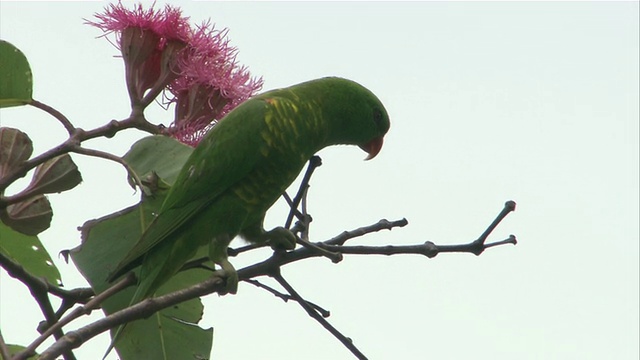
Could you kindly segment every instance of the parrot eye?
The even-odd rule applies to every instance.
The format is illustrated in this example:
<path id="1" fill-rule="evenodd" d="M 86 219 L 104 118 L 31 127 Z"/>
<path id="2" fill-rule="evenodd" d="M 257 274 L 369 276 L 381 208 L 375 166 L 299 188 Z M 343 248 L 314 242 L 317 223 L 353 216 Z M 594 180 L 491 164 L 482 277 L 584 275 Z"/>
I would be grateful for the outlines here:
<path id="1" fill-rule="evenodd" d="M 382 121 L 383 115 L 381 110 L 376 108 L 373 113 L 374 122 L 375 122 L 377 126 L 380 126 Z"/>

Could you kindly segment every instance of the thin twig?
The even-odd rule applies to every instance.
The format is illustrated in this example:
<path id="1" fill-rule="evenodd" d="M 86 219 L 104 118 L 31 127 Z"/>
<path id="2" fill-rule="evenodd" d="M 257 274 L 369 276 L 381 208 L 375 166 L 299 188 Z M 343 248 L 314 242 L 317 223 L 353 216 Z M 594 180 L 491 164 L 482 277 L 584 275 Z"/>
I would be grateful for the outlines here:
<path id="1" fill-rule="evenodd" d="M 64 301 L 72 301 L 75 303 L 86 303 L 90 298 L 94 296 L 94 291 L 90 288 L 77 288 L 68 290 L 49 284 L 48 285 L 47 291 L 52 294 L 60 298 Z"/>
<path id="2" fill-rule="evenodd" d="M 282 196 L 285 200 L 287 204 L 290 208 L 290 213 L 294 213 L 292 214 L 297 218 L 302 218 L 303 214 L 298 210 L 294 206 L 294 202 L 291 198 L 286 191 L 282 194 Z"/>
<path id="3" fill-rule="evenodd" d="M 295 298 L 291 295 L 285 294 L 269 286 L 264 284 L 257 280 L 251 279 L 244 280 L 244 281 L 257 287 L 263 289 L 286 302 L 290 300 L 299 301 L 300 299 Z M 330 312 L 324 309 L 318 305 L 312 302 L 305 300 L 309 306 L 311 306 L 315 311 L 319 312 L 321 316 L 325 317 L 325 318 L 330 316 Z"/>
<path id="4" fill-rule="evenodd" d="M 322 254 L 308 248 L 303 247 L 292 251 L 286 252 L 276 252 L 269 258 L 263 261 L 246 267 L 238 271 L 239 279 L 244 280 L 259 276 L 269 275 L 272 270 L 281 266 L 304 259 L 322 256 Z M 383 229 L 391 230 L 396 227 L 401 227 L 407 224 L 406 219 L 392 221 L 382 220 L 375 224 L 359 228 L 351 231 L 347 231 L 329 240 L 318 243 L 314 243 L 318 246 L 332 245 L 332 241 L 337 240 L 339 242 L 355 236 L 362 236 L 368 233 L 379 231 Z"/>
<path id="5" fill-rule="evenodd" d="M 491 233 L 504 218 L 511 212 L 515 211 L 516 205 L 515 201 L 510 200 L 505 203 L 503 208 L 501 211 L 478 239 L 477 241 L 479 241 L 483 244 Z"/>
<path id="6" fill-rule="evenodd" d="M 515 235 L 511 234 L 507 239 L 487 244 L 484 245 L 485 250 L 491 247 L 499 246 L 507 244 L 517 245 L 517 240 Z"/>
<path id="7" fill-rule="evenodd" d="M 63 126 L 71 137 L 76 130 L 76 129 L 68 119 L 67 117 L 60 112 L 54 108 L 46 104 L 40 102 L 36 100 L 30 100 L 29 104 L 48 113 L 59 121 Z"/>
<path id="8" fill-rule="evenodd" d="M 309 224 L 311 219 L 307 212 L 307 208 L 306 201 L 309 187 L 309 183 L 314 170 L 322 164 L 321 158 L 315 154 L 309 161 L 309 165 L 295 197 L 292 201 L 286 192 L 282 194 L 290 207 L 290 211 L 285 224 L 285 228 L 291 229 L 293 233 L 300 232 L 300 237 L 297 237 L 297 243 L 304 247 L 330 259 L 334 263 L 340 262 L 343 258 L 341 252 L 336 252 L 328 251 L 314 244 L 309 241 Z M 299 219 L 293 229 L 291 224 L 294 215 Z M 302 211 L 298 211 L 297 207 L 302 204 Z"/>
<path id="9" fill-rule="evenodd" d="M 227 253 L 229 257 L 235 257 L 242 253 L 254 250 L 259 248 L 263 248 L 268 247 L 268 244 L 264 243 L 252 243 L 254 244 L 250 244 L 236 248 L 229 248 L 227 249 Z"/>
<path id="10" fill-rule="evenodd" d="M 396 246 L 392 245 L 376 246 L 351 246 L 329 245 L 319 244 L 319 246 L 332 251 L 339 251 L 343 254 L 364 255 L 395 255 L 402 254 L 406 255 L 411 254 L 423 255 L 429 258 L 432 258 L 441 253 L 470 253 L 475 254 L 478 250 L 475 242 L 465 244 L 447 245 L 437 245 L 430 241 L 428 241 L 423 244 L 415 245 L 406 245 Z M 518 242 L 513 234 L 508 238 L 494 243 L 484 244 L 482 250 L 499 245 L 512 244 L 514 245 Z"/>
<path id="11" fill-rule="evenodd" d="M 301 207 L 302 217 L 299 221 L 301 223 L 302 229 L 300 236 L 304 241 L 309 241 L 309 237 L 311 217 L 308 213 L 307 208 L 307 202 L 309 186 L 307 186 L 304 191 L 301 203 Z"/>
<path id="12" fill-rule="evenodd" d="M 141 180 L 134 170 L 130 166 L 124 159 L 113 154 L 98 150 L 94 149 L 89 149 L 78 146 L 71 149 L 72 152 L 88 156 L 101 158 L 112 161 L 118 163 L 124 167 L 128 174 L 134 181 L 141 191 L 143 191 L 143 185 Z"/>
<path id="13" fill-rule="evenodd" d="M 38 287 L 29 287 L 30 291 L 40 308 L 45 318 L 47 330 L 45 333 L 49 330 L 49 336 L 52 335 L 57 340 L 63 337 L 64 333 L 61 326 L 56 326 L 58 319 L 45 289 Z M 76 359 L 70 349 L 62 354 L 65 360 L 72 360 Z"/>
<path id="14" fill-rule="evenodd" d="M 488 248 L 508 244 L 517 245 L 517 240 L 514 234 L 505 239 L 497 242 L 486 244 L 486 240 L 491 233 L 510 212 L 515 211 L 516 203 L 513 201 L 507 201 L 498 215 L 481 235 L 478 239 L 466 244 L 448 245 L 437 245 L 429 241 L 419 245 L 397 246 L 390 245 L 374 247 L 375 246 L 343 246 L 344 242 L 351 238 L 375 231 L 381 230 L 393 225 L 405 226 L 407 223 L 405 219 L 399 221 L 394 224 L 386 220 L 382 220 L 372 226 L 360 228 L 350 232 L 344 232 L 339 236 L 328 241 L 318 244 L 318 246 L 331 251 L 340 252 L 344 254 L 383 255 L 408 254 L 420 254 L 430 258 L 434 257 L 440 253 L 451 252 L 465 252 L 479 255 Z"/>
<path id="15" fill-rule="evenodd" d="M 312 221 L 312 217 L 308 214 L 303 214 L 305 215 L 301 215 L 302 220 L 297 220 L 293 226 L 290 230 L 295 234 L 299 233 L 301 238 L 308 240 L 309 240 L 309 235 L 308 237 L 310 224 Z"/>
<path id="16" fill-rule="evenodd" d="M 293 219 L 294 215 L 297 211 L 297 209 L 309 183 L 311 177 L 313 173 L 316 168 L 322 165 L 321 157 L 315 155 L 310 158 L 308 166 L 297 193 L 293 200 L 291 201 L 290 206 L 291 209 L 287 217 L 284 228 L 290 229 Z"/>
<path id="17" fill-rule="evenodd" d="M 3 207 L 21 202 L 41 194 L 41 189 L 35 187 L 30 189 L 29 189 L 12 196 L 5 196 L 7 197 L 0 196 L 0 203 L 1 203 L 0 207 Z"/>
<path id="18" fill-rule="evenodd" d="M 489 244 L 485 244 L 488 237 L 491 233 L 509 213 L 515 211 L 516 205 L 515 201 L 510 200 L 505 203 L 503 208 L 500 212 L 479 238 L 472 242 L 467 244 L 457 245 L 439 245 L 438 248 L 439 248 L 438 252 L 466 252 L 475 254 L 477 256 L 481 255 L 487 248 L 493 247 L 506 244 L 510 244 L 517 245 L 517 240 L 515 235 L 510 235 L 508 239 Z"/>
<path id="19" fill-rule="evenodd" d="M 334 250 L 330 250 L 319 245 L 313 243 L 301 238 L 297 238 L 297 243 L 308 249 L 317 253 L 320 255 L 329 259 L 334 263 L 338 263 L 342 261 L 343 257 L 339 249 L 334 248 Z"/>
<path id="20" fill-rule="evenodd" d="M 155 125 L 148 122 L 141 111 L 134 108 L 131 114 L 127 119 L 121 120 L 112 120 L 104 125 L 91 130 L 83 130 L 80 137 L 80 141 L 84 141 L 100 137 L 105 137 L 110 138 L 120 131 L 127 129 L 137 129 L 152 134 L 161 134 L 165 132 L 165 127 L 161 125 Z"/>
<path id="21" fill-rule="evenodd" d="M 318 322 L 337 339 L 359 359 L 368 359 L 353 343 L 350 338 L 349 338 L 344 335 L 332 325 L 306 302 L 282 276 L 278 270 L 276 273 L 272 275 L 277 282 L 295 299 L 297 299 L 298 304 L 307 312 L 307 314 Z"/>
<path id="22" fill-rule="evenodd" d="M 0 196 L 0 208 L 5 207 L 9 205 L 16 204 L 25 200 L 29 199 L 33 197 L 41 194 L 41 190 L 36 187 L 25 191 L 24 191 L 12 196 Z"/>
<path id="23" fill-rule="evenodd" d="M 404 218 L 399 220 L 393 221 L 382 219 L 374 224 L 362 227 L 352 230 L 343 232 L 337 236 L 322 243 L 329 245 L 342 245 L 348 240 L 358 237 L 360 237 L 373 232 L 377 232 L 383 230 L 390 230 L 396 227 L 403 227 L 408 225 L 408 221 Z"/>

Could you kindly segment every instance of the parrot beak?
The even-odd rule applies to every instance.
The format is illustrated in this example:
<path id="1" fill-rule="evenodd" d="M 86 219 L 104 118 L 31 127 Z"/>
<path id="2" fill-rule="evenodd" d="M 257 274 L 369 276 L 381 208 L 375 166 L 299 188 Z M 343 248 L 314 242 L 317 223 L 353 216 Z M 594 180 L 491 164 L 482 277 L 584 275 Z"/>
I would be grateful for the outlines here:
<path id="1" fill-rule="evenodd" d="M 383 137 L 379 137 L 374 139 L 363 145 L 358 146 L 369 154 L 368 155 L 365 159 L 366 160 L 370 160 L 374 158 L 380 151 L 382 147 L 383 143 Z"/>

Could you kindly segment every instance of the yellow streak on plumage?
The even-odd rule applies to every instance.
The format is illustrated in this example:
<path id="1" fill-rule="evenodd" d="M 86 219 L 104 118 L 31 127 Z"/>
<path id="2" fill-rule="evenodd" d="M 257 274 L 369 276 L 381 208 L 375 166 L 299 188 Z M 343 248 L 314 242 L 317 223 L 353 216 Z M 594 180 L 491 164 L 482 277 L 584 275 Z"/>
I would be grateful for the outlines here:
<path id="1" fill-rule="evenodd" d="M 290 169 L 281 162 L 274 162 L 274 158 L 269 157 L 271 153 L 289 154 L 289 157 L 294 156 L 287 163 L 291 162 L 306 161 L 310 155 L 299 148 L 307 144 L 299 144 L 291 139 L 312 134 L 322 137 L 324 133 L 320 117 L 317 111 L 317 104 L 313 103 L 307 104 L 296 104 L 292 101 L 278 98 L 270 98 L 265 100 L 268 106 L 265 112 L 264 119 L 265 127 L 261 130 L 260 135 L 264 143 L 260 150 L 262 157 L 259 168 L 249 177 L 233 189 L 234 193 L 248 205 L 252 206 L 263 204 L 274 195 L 264 189 L 276 189 L 281 185 L 272 175 L 278 174 L 277 178 L 285 177 L 294 179 L 300 169 Z M 280 193 L 287 189 L 279 189 Z"/>

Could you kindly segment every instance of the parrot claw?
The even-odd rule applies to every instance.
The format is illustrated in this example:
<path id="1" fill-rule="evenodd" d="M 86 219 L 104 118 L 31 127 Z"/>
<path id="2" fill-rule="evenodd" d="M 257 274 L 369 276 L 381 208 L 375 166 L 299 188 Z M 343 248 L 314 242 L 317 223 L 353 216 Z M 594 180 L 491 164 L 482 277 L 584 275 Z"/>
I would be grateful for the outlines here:
<path id="1" fill-rule="evenodd" d="M 239 278 L 236 270 L 232 264 L 229 261 L 227 257 L 227 247 L 231 239 L 228 234 L 221 234 L 221 235 L 213 239 L 209 246 L 209 259 L 221 267 L 222 270 L 226 279 L 226 284 L 224 288 L 218 292 L 220 295 L 233 294 L 237 293 Z"/>
<path id="2" fill-rule="evenodd" d="M 226 278 L 226 284 L 224 289 L 219 292 L 220 295 L 233 294 L 237 293 L 239 278 L 237 272 L 231 263 L 227 259 L 223 259 L 219 264 L 225 274 Z"/>
<path id="3" fill-rule="evenodd" d="M 277 227 L 265 233 L 267 241 L 273 250 L 292 250 L 295 248 L 297 241 L 296 235 L 289 230 L 282 227 Z"/>

